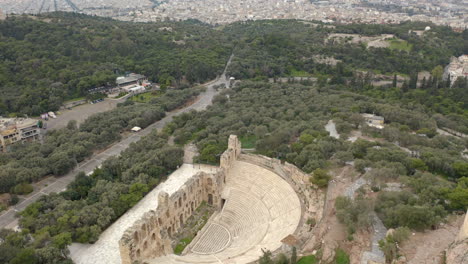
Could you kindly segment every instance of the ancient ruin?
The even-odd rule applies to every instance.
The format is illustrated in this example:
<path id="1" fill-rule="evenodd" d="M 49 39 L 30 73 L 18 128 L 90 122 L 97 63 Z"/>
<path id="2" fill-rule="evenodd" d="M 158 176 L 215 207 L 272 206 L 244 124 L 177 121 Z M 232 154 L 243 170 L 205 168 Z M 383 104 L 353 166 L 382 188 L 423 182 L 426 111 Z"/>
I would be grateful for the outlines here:
<path id="1" fill-rule="evenodd" d="M 241 153 L 241 145 L 236 136 L 230 135 L 228 148 L 221 156 L 219 168 L 212 172 L 200 171 L 190 178 L 176 191 L 170 195 L 165 192 L 159 192 L 157 208 L 144 214 L 144 216 L 125 231 L 119 242 L 120 255 L 122 264 L 141 263 L 249 263 L 258 259 L 262 254 L 262 250 L 288 250 L 292 240 L 297 244 L 303 243 L 304 232 L 310 232 L 310 228 L 304 226 L 305 220 L 312 217 L 319 221 L 322 215 L 323 201 L 323 192 L 308 185 L 309 176 L 292 165 L 262 156 Z M 191 243 L 187 246 L 181 255 L 175 255 L 171 246 L 174 234 L 178 232 L 203 200 L 217 209 Z"/>

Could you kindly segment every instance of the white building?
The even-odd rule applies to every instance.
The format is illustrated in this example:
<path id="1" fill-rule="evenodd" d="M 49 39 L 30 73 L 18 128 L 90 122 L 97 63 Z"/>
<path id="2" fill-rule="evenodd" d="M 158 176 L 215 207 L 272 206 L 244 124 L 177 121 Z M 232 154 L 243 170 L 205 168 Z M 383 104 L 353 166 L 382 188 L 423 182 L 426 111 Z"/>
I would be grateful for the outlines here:
<path id="1" fill-rule="evenodd" d="M 379 129 L 383 129 L 384 127 L 384 117 L 375 115 L 373 114 L 368 114 L 366 113 L 361 115 L 364 117 L 365 121 L 368 126 L 373 127 Z"/>
<path id="2" fill-rule="evenodd" d="M 18 142 L 33 141 L 39 139 L 40 135 L 40 130 L 38 126 L 38 121 L 33 119 L 25 118 L 0 118 L 0 152 L 6 152 L 9 146 Z"/>
<path id="3" fill-rule="evenodd" d="M 459 57 L 458 58 L 454 57 L 451 58 L 451 63 L 446 66 L 444 70 L 443 79 L 446 80 L 450 75 L 451 85 L 460 77 L 465 78 L 463 77 L 468 77 L 468 55 L 463 55 Z"/>

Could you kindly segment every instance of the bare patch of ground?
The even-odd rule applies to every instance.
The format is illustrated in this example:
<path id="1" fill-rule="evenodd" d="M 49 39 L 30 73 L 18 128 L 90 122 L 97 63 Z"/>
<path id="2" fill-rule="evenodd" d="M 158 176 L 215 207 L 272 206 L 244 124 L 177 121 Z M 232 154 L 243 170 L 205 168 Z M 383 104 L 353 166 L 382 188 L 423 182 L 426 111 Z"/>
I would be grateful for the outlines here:
<path id="1" fill-rule="evenodd" d="M 353 34 L 333 33 L 335 34 L 330 34 L 325 40 L 326 42 L 331 41 L 348 42 L 356 44 L 361 43 L 366 44 L 368 48 L 371 47 L 381 48 L 385 48 L 390 47 L 390 43 L 386 40 L 394 38 L 395 36 L 391 34 L 383 34 L 376 36 L 365 36 L 357 34 Z"/>
<path id="2" fill-rule="evenodd" d="M 184 158 L 183 162 L 189 164 L 193 164 L 193 158 L 198 155 L 198 150 L 196 146 L 194 144 L 190 143 L 190 144 L 185 145 L 184 150 Z"/>
<path id="3" fill-rule="evenodd" d="M 354 170 L 352 166 L 346 166 L 341 168 L 331 170 L 330 174 L 334 175 L 333 179 L 329 184 L 327 192 L 327 199 L 325 203 L 324 215 L 321 222 L 319 222 L 314 231 L 314 235 L 315 239 L 308 241 L 304 247 L 306 252 L 321 247 L 323 251 L 323 261 L 332 261 L 334 256 L 335 249 L 339 247 L 345 250 L 350 256 L 350 260 L 352 264 L 359 264 L 362 252 L 369 249 L 370 233 L 368 230 L 360 231 L 356 232 L 353 237 L 353 241 L 348 241 L 346 227 L 340 223 L 336 216 L 336 211 L 334 206 L 336 198 L 343 195 L 359 175 L 359 173 Z"/>
<path id="4" fill-rule="evenodd" d="M 333 57 L 330 57 L 322 55 L 315 55 L 314 57 L 313 55 L 313 60 L 318 63 L 323 64 L 334 66 L 338 65 L 336 64 L 342 61 L 340 60 L 338 60 Z"/>
<path id="5" fill-rule="evenodd" d="M 449 217 L 448 222 L 436 230 L 414 233 L 408 240 L 404 242 L 399 252 L 406 257 L 408 264 L 418 264 L 422 263 L 429 264 L 436 264 L 443 263 L 443 253 L 456 238 L 464 219 L 464 215 L 458 216 L 453 215 Z"/>

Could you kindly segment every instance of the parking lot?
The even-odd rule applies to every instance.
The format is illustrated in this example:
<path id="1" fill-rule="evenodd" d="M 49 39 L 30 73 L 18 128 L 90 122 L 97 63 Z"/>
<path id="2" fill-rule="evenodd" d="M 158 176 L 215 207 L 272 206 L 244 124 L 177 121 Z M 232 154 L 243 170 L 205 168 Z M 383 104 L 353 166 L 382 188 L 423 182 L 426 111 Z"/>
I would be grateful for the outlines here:
<path id="1" fill-rule="evenodd" d="M 78 124 L 82 123 L 85 120 L 90 116 L 96 113 L 108 111 L 116 107 L 117 103 L 122 102 L 126 99 L 122 99 L 124 98 L 118 99 L 109 99 L 107 98 L 103 101 L 91 104 L 89 103 L 77 106 L 69 110 L 64 110 L 60 111 L 60 115 L 57 115 L 56 119 L 51 118 L 47 121 L 45 121 L 48 130 L 53 129 L 58 129 L 62 128 L 66 126 L 70 120 L 76 120 Z"/>

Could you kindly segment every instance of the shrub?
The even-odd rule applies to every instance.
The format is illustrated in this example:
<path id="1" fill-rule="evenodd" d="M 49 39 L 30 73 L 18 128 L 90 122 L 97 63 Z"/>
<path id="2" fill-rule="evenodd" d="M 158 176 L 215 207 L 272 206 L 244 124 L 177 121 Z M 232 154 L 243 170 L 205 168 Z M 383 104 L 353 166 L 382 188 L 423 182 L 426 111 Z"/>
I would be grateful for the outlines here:
<path id="1" fill-rule="evenodd" d="M 9 202 L 10 205 L 16 205 L 19 201 L 19 199 L 17 195 L 12 195 Z"/>
<path id="2" fill-rule="evenodd" d="M 372 209 L 370 201 L 365 199 L 357 199 L 354 201 L 347 197 L 341 196 L 338 196 L 335 202 L 335 205 L 337 217 L 340 222 L 346 225 L 348 234 L 353 234 L 356 230 L 360 228 L 364 228 L 369 226 L 371 222 L 370 217 L 370 213 Z"/>
<path id="3" fill-rule="evenodd" d="M 398 255 L 398 248 L 399 250 L 398 244 L 401 244 L 403 241 L 408 239 L 410 234 L 410 229 L 406 227 L 402 227 L 395 229 L 392 234 L 389 234 L 386 238 L 379 241 L 379 247 L 381 248 L 385 255 L 386 261 L 388 263 L 393 261 Z"/>
<path id="4" fill-rule="evenodd" d="M 328 184 L 328 182 L 331 178 L 324 169 L 317 169 L 313 171 L 313 175 L 310 180 L 311 182 L 319 187 L 326 187 Z"/>
<path id="5" fill-rule="evenodd" d="M 338 248 L 335 253 L 335 259 L 334 263 L 337 264 L 348 264 L 350 263 L 350 259 L 348 254 L 343 250 L 339 248 Z"/>
<path id="6" fill-rule="evenodd" d="M 301 257 L 297 263 L 298 264 L 313 264 L 317 263 L 317 260 L 315 256 L 313 255 L 309 255 L 307 256 Z"/>
<path id="7" fill-rule="evenodd" d="M 22 195 L 31 193 L 33 190 L 33 186 L 30 184 L 24 183 L 23 183 L 16 185 L 13 189 L 13 193 Z"/>

